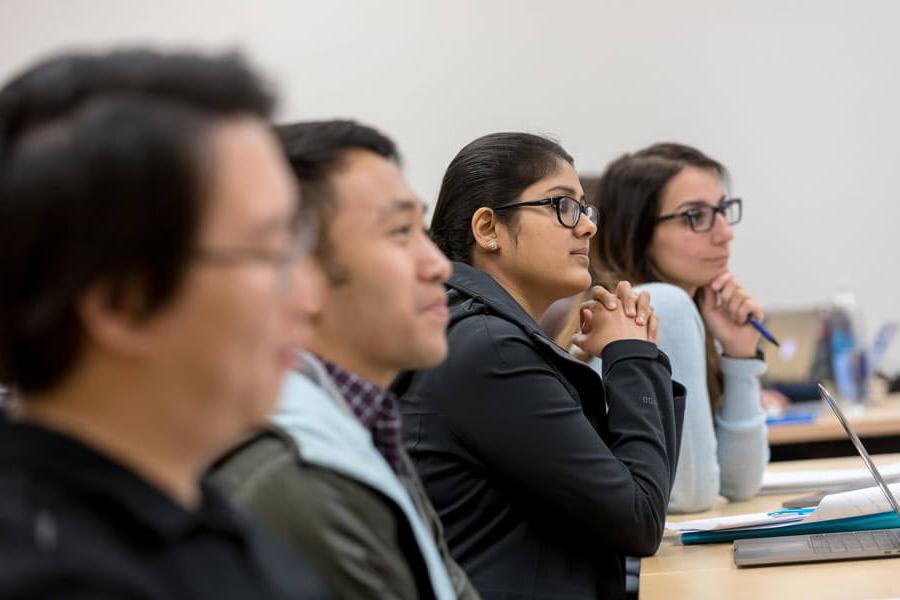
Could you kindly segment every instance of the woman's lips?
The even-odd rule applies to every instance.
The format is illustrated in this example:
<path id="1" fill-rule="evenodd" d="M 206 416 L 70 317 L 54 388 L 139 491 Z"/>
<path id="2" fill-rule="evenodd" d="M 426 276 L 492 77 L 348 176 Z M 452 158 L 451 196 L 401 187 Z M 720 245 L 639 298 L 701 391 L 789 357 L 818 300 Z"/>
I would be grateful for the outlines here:
<path id="1" fill-rule="evenodd" d="M 589 262 L 589 255 L 587 249 L 579 249 L 571 252 L 570 251 L 570 255 L 575 257 L 584 262 Z"/>

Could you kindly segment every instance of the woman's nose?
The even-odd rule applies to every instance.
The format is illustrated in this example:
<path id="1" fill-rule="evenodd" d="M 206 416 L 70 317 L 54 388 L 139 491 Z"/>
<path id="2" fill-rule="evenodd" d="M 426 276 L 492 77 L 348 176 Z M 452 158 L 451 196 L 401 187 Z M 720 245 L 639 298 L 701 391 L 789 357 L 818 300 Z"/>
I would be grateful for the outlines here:
<path id="1" fill-rule="evenodd" d="M 714 226 L 712 232 L 712 238 L 714 243 L 719 244 L 730 242 L 733 238 L 733 227 L 728 223 L 723 214 L 719 213 L 716 213 Z"/>

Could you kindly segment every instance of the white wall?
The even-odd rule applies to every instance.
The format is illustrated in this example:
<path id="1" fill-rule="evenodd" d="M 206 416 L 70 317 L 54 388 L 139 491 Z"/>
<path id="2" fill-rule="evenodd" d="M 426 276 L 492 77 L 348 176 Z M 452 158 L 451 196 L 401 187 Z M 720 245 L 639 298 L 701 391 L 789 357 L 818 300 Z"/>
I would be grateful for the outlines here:
<path id="1" fill-rule="evenodd" d="M 131 42 L 243 50 L 279 84 L 283 99 L 280 120 L 348 115 L 375 124 L 397 139 L 405 155 L 409 178 L 426 199 L 433 200 L 445 165 L 463 144 L 490 131 L 518 129 L 555 135 L 574 156 L 582 173 L 598 172 L 615 155 L 663 139 L 693 143 L 731 167 L 735 194 L 745 197 L 745 220 L 737 229 L 732 270 L 771 308 L 827 301 L 840 279 L 856 289 L 870 326 L 889 318 L 900 318 L 900 284 L 893 270 L 900 260 L 900 204 L 895 192 L 900 143 L 899 3 L 891 0 L 745 1 L 695 0 L 642 2 L 547 0 L 430 2 L 426 1 L 241 2 L 237 0 L 0 0 L 0 79 L 46 53 L 75 46 Z M 896 344 L 888 366 L 900 370 L 900 343 Z"/>

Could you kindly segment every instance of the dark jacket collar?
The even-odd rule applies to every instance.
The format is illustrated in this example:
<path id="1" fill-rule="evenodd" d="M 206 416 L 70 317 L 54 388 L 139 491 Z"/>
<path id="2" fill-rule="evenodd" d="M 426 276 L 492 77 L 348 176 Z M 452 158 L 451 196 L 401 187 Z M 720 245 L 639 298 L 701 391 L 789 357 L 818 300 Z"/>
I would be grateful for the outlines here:
<path id="1" fill-rule="evenodd" d="M 451 309 L 451 323 L 463 317 L 466 312 L 471 312 L 473 305 L 478 302 L 488 308 L 491 312 L 517 324 L 521 327 L 530 335 L 546 336 L 536 322 L 512 296 L 489 274 L 462 262 L 453 262 L 453 276 L 444 284 L 451 290 L 449 302 Z M 462 304 L 464 307 L 466 302 L 470 303 L 467 310 L 452 310 Z"/>
<path id="2" fill-rule="evenodd" d="M 448 302 L 450 309 L 450 326 L 463 319 L 474 314 L 485 313 L 495 314 L 515 324 L 522 329 L 526 336 L 549 350 L 559 360 L 578 369 L 592 377 L 598 376 L 590 366 L 574 357 L 550 338 L 516 300 L 489 274 L 462 262 L 453 262 L 453 275 L 444 285 L 449 289 Z"/>
<path id="3" fill-rule="evenodd" d="M 552 340 L 512 296 L 489 274 L 462 262 L 453 262 L 453 276 L 444 284 L 448 289 L 448 302 L 451 313 L 450 325 L 474 314 L 492 313 L 517 324 L 531 338 L 537 340 L 552 349 L 557 356 L 572 364 L 576 364 L 590 372 L 596 374 L 592 367 L 574 357 Z M 659 354 L 669 369 L 668 357 L 657 348 L 655 344 L 650 344 L 631 351 L 636 351 L 648 358 L 656 358 Z M 638 340 L 621 340 L 619 341 L 640 342 L 639 347 L 645 343 Z"/>

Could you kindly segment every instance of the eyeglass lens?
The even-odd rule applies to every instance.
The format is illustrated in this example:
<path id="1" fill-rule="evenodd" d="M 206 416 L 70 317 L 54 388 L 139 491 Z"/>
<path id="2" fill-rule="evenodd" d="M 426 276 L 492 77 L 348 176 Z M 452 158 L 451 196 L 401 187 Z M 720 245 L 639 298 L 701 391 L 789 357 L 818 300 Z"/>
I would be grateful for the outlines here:
<path id="1" fill-rule="evenodd" d="M 576 226 L 583 211 L 582 206 L 572 198 L 566 197 L 562 197 L 559 201 L 558 208 L 560 220 L 566 225 L 573 228 Z M 588 218 L 596 225 L 597 221 L 597 212 L 595 207 L 587 205 L 584 210 Z"/>
<path id="2" fill-rule="evenodd" d="M 688 215 L 693 229 L 701 232 L 710 230 L 714 227 L 716 214 L 720 212 L 722 213 L 727 223 L 731 225 L 738 223 L 741 218 L 741 203 L 736 200 L 729 200 L 722 203 L 718 207 L 708 206 L 698 207 L 689 211 Z"/>

